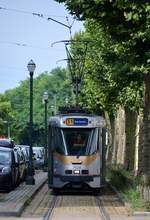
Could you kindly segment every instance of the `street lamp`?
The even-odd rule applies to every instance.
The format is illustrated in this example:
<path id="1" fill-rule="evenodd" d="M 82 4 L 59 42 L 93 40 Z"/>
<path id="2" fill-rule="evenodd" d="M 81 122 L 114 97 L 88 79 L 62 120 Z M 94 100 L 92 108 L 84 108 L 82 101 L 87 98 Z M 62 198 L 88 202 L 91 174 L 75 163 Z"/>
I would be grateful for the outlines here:
<path id="1" fill-rule="evenodd" d="M 56 115 L 54 113 L 54 105 L 51 105 L 51 112 L 52 116 Z"/>
<path id="2" fill-rule="evenodd" d="M 67 96 L 65 99 L 65 104 L 68 105 L 69 104 L 69 100 Z"/>
<path id="3" fill-rule="evenodd" d="M 52 115 L 56 115 L 57 111 L 57 98 L 56 94 L 53 94 L 53 104 L 51 106 Z"/>
<path id="4" fill-rule="evenodd" d="M 33 136 L 33 77 L 34 71 L 36 67 L 35 62 L 34 64 L 33 60 L 30 60 L 30 61 L 27 66 L 30 76 L 30 116 L 29 120 L 30 118 L 29 124 L 30 122 L 29 130 L 29 134 L 30 150 L 29 159 L 28 170 L 28 174 L 26 180 L 26 184 L 29 185 L 33 185 L 35 184 L 35 180 L 33 176 L 34 176 L 33 171 L 33 157 L 32 159 L 33 153 L 33 148 L 32 150 L 33 142 L 32 140 Z"/>
<path id="5" fill-rule="evenodd" d="M 7 138 L 10 139 L 10 122 L 8 121 L 3 121 L 6 125 L 7 123 Z"/>
<path id="6" fill-rule="evenodd" d="M 44 162 L 44 166 L 43 171 L 45 171 L 46 173 L 47 169 L 47 110 L 48 96 L 48 92 L 45 91 L 43 95 L 43 100 L 45 111 L 45 147 Z"/>

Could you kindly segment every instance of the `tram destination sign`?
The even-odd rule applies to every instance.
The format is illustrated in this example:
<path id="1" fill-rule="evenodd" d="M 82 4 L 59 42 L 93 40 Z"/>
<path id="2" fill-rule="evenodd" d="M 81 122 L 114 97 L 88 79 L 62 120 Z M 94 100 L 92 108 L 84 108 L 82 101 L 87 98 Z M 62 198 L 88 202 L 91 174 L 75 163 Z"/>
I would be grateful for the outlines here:
<path id="1" fill-rule="evenodd" d="M 88 118 L 67 118 L 66 121 L 66 125 L 71 126 L 84 126 L 88 125 Z"/>

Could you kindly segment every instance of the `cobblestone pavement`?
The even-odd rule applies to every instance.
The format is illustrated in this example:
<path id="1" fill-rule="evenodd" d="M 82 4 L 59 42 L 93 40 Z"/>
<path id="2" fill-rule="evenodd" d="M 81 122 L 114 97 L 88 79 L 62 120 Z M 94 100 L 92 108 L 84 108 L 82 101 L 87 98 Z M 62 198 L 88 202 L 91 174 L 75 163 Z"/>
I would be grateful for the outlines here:
<path id="1" fill-rule="evenodd" d="M 83 219 L 90 220 L 100 220 L 101 218 L 100 210 L 97 204 L 94 196 L 76 196 L 69 195 L 67 196 L 58 196 L 58 200 L 54 209 L 53 214 L 51 219 L 54 220 L 71 220 L 69 219 L 76 220 L 74 219 L 79 220 Z"/>
<path id="2" fill-rule="evenodd" d="M 53 199 L 56 198 L 56 202 L 49 219 L 54 220 L 85 220 L 83 219 L 90 220 L 102 220 L 102 211 L 106 212 L 108 216 L 108 220 L 150 220 L 150 216 L 132 216 L 128 209 L 125 207 L 123 203 L 113 191 L 108 188 L 104 191 L 100 193 L 100 195 L 95 196 L 91 194 L 75 193 L 62 193 L 57 196 L 53 194 L 52 190 L 48 189 L 48 185 L 44 184 L 42 188 L 38 192 L 22 213 L 21 217 L 0 217 L 0 220 L 28 220 L 28 219 L 33 220 L 43 220 L 52 204 Z"/>
<path id="3" fill-rule="evenodd" d="M 33 199 L 30 204 L 30 205 L 27 206 L 23 212 L 21 216 L 21 218 L 26 217 L 26 218 L 28 217 L 33 218 L 38 217 L 38 218 L 42 217 L 46 215 L 49 209 L 51 202 L 53 198 L 53 197 L 52 193 L 50 189 L 48 189 L 48 185 L 46 184 L 45 184 Z"/>
<path id="4" fill-rule="evenodd" d="M 143 216 L 137 217 L 132 217 L 134 216 L 128 217 L 118 217 L 114 216 L 116 217 L 111 217 L 111 220 L 150 220 L 150 216 L 145 216 L 141 217 Z"/>
<path id="5" fill-rule="evenodd" d="M 15 217 L 8 217 L 10 218 L 6 217 L 0 217 L 0 220 L 43 220 L 43 218 L 41 217 L 31 217 L 33 218 L 29 217 L 17 217 L 19 218 Z M 145 216 L 141 217 L 111 217 L 111 220 L 150 220 L 150 217 L 148 216 Z M 79 218 L 76 220 L 83 220 L 83 218 Z M 69 220 L 75 220 L 71 218 L 70 218 Z M 62 218 L 59 219 L 62 220 Z M 88 219 L 87 217 L 86 219 Z"/>
<path id="6" fill-rule="evenodd" d="M 108 189 L 104 192 L 100 194 L 102 195 L 97 196 L 82 194 L 83 195 L 75 194 L 62 194 L 57 197 L 56 203 L 51 215 L 49 219 L 54 220 L 85 220 L 83 219 L 90 220 L 102 220 L 101 211 L 98 206 L 103 206 L 105 210 L 110 217 L 111 220 L 150 220 L 150 217 L 135 217 L 131 216 L 129 211 L 115 193 Z M 30 204 L 25 210 L 20 218 L 31 218 L 31 219 L 35 218 L 39 219 L 46 215 L 47 211 L 48 211 L 54 196 L 51 190 L 49 190 L 46 184 L 41 190 L 35 197 Z"/>
<path id="7" fill-rule="evenodd" d="M 37 172 L 35 176 L 34 175 L 35 181 L 35 185 L 26 185 L 25 182 L 20 184 L 19 186 L 9 193 L 1 194 L 0 195 L 0 216 L 5 216 L 9 217 L 14 216 L 19 216 L 22 211 L 27 203 L 28 203 L 37 192 L 44 183 L 46 182 L 47 178 L 47 174 L 42 172 Z"/>

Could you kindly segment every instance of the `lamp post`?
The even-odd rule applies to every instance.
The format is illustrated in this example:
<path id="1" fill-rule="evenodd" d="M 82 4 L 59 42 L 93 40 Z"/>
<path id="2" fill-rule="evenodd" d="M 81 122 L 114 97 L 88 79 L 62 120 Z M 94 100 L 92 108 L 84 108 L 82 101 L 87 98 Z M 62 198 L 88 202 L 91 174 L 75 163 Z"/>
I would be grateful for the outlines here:
<path id="1" fill-rule="evenodd" d="M 6 125 L 7 123 L 7 138 L 10 139 L 10 122 L 8 121 L 3 121 Z"/>
<path id="2" fill-rule="evenodd" d="M 48 96 L 48 92 L 45 91 L 43 95 L 43 100 L 45 112 L 45 118 L 44 116 L 45 120 L 44 119 L 45 123 L 45 142 L 44 140 L 45 144 L 45 148 L 44 161 L 44 166 L 43 171 L 45 171 L 46 173 L 47 169 L 47 110 Z"/>
<path id="3" fill-rule="evenodd" d="M 26 184 L 29 185 L 33 185 L 35 184 L 35 180 L 33 174 L 34 176 L 33 171 L 33 157 L 32 159 L 33 154 L 33 150 L 32 148 L 33 144 L 32 140 L 33 132 L 33 77 L 34 71 L 36 67 L 35 62 L 34 64 L 33 60 L 30 60 L 27 66 L 30 76 L 30 116 L 29 121 L 30 119 L 29 123 L 30 127 L 29 125 L 29 134 L 30 148 L 29 161 L 28 170 L 28 174 L 26 180 Z"/>

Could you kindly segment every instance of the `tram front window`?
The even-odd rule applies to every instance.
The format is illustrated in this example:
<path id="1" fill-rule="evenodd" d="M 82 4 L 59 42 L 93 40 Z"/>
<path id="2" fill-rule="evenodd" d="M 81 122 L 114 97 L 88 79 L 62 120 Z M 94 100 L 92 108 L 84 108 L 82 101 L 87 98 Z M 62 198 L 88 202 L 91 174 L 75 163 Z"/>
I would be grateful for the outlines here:
<path id="1" fill-rule="evenodd" d="M 98 138 L 98 130 L 97 128 L 91 129 L 85 129 L 74 128 L 70 129 L 62 129 L 61 131 L 64 144 L 64 149 L 65 155 L 73 155 L 75 156 L 90 155 L 96 152 L 97 148 Z"/>

